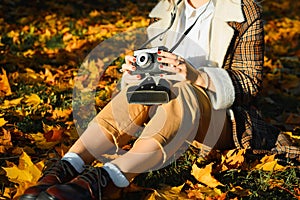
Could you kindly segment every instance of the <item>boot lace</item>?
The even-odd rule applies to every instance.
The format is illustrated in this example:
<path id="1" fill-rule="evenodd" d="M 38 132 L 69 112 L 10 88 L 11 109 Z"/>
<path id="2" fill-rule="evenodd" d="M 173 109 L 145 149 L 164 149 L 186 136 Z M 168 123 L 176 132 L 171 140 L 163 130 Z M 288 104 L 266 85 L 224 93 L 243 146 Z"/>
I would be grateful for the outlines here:
<path id="1" fill-rule="evenodd" d="M 95 184 L 93 183 L 97 183 L 97 188 L 96 188 L 98 191 L 98 198 L 100 199 L 102 198 L 101 189 L 102 188 L 106 187 L 108 184 L 108 175 L 104 173 L 102 168 L 98 167 L 87 166 L 86 169 L 86 173 L 83 174 L 79 176 L 79 178 L 84 180 L 88 182 L 91 186 Z"/>
<path id="2" fill-rule="evenodd" d="M 70 177 L 75 177 L 76 174 L 74 172 L 69 166 L 66 161 L 61 160 L 61 159 L 54 158 L 49 160 L 48 161 L 43 170 L 43 177 L 47 175 L 54 175 L 58 177 L 61 182 L 63 178 L 64 177 L 65 177 L 69 174 L 72 176 Z"/>

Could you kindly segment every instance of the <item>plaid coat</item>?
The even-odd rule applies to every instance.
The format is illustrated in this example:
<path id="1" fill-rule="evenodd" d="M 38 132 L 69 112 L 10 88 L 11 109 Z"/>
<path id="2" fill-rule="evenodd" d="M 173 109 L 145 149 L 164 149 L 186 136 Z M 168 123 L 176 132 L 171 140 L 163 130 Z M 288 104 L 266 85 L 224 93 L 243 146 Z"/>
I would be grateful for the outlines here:
<path id="1" fill-rule="evenodd" d="M 254 153 L 276 153 L 284 157 L 294 158 L 300 161 L 300 147 L 293 144 L 289 138 L 279 130 L 263 121 L 257 109 L 254 107 L 253 102 L 259 93 L 262 87 L 264 51 L 264 41 L 263 24 L 260 6 L 253 0 L 212 0 L 215 6 L 215 13 L 212 22 L 210 34 L 210 52 L 209 59 L 215 62 L 227 71 L 233 83 L 235 94 L 235 100 L 232 106 L 227 111 L 232 122 L 233 136 L 234 142 L 237 148 L 245 148 L 250 150 Z M 165 14 L 167 10 L 171 13 L 170 5 L 166 0 L 162 0 L 153 10 L 149 17 L 162 18 L 157 25 L 166 28 L 170 20 L 170 13 Z"/>

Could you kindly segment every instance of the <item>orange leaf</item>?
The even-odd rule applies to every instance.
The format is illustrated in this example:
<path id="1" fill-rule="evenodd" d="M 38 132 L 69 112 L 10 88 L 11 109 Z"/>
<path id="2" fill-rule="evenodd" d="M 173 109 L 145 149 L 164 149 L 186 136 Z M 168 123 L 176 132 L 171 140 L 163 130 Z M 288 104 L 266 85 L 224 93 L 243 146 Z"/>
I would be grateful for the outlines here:
<path id="1" fill-rule="evenodd" d="M 246 152 L 246 150 L 244 149 L 239 149 L 241 150 L 235 149 L 231 150 L 229 150 L 226 155 L 222 157 L 222 171 L 224 171 L 230 169 L 235 169 L 239 167 L 243 164 L 245 160 L 244 156 Z"/>
<path id="2" fill-rule="evenodd" d="M 11 139 L 11 135 L 9 131 L 8 131 L 3 128 L 2 131 L 3 131 L 3 135 L 0 135 L 0 153 L 5 153 L 6 149 L 7 149 L 13 146 L 12 143 Z"/>
<path id="3" fill-rule="evenodd" d="M 2 67 L 2 71 L 3 75 L 0 74 L 0 96 L 2 92 L 3 93 L 4 93 L 5 96 L 8 96 L 12 94 L 12 93 L 8 79 L 6 72 Z"/>

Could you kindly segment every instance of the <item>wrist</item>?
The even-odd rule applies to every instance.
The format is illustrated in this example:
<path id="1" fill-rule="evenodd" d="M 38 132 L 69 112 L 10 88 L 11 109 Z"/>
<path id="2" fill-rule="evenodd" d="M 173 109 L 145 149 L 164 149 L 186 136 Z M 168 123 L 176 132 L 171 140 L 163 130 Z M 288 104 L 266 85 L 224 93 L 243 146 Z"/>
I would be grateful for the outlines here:
<path id="1" fill-rule="evenodd" d="M 199 71 L 197 81 L 196 80 L 195 84 L 205 89 L 208 89 L 209 87 L 209 78 L 208 74 L 202 71 Z"/>

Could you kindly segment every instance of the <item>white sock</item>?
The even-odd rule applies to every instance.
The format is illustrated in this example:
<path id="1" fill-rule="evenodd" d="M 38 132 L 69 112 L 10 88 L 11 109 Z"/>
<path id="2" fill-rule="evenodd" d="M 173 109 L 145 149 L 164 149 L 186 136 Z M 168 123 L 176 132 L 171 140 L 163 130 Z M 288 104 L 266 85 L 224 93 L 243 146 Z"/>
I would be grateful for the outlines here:
<path id="1" fill-rule="evenodd" d="M 80 173 L 84 171 L 84 162 L 81 157 L 77 154 L 75 153 L 70 152 L 66 153 L 63 157 L 62 160 L 68 161 L 75 169 L 78 173 Z"/>
<path id="2" fill-rule="evenodd" d="M 118 168 L 118 167 L 111 163 L 105 163 L 103 167 L 108 173 L 114 184 L 118 187 L 127 187 L 129 184 L 129 182 L 124 175 Z"/>

